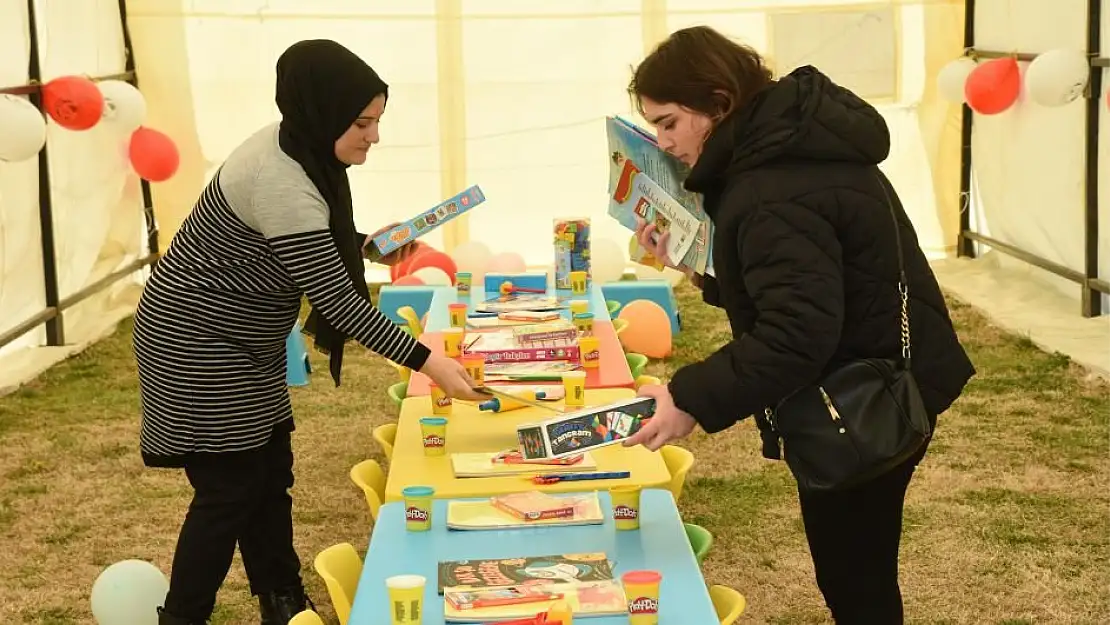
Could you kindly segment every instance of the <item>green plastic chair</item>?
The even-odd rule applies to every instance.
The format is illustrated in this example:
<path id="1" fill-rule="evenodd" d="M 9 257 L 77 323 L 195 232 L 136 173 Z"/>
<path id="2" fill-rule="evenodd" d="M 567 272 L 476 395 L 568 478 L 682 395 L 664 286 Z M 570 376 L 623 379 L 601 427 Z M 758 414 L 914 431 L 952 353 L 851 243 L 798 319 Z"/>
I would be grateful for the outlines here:
<path id="1" fill-rule="evenodd" d="M 406 398 L 408 382 L 404 381 L 396 382 L 388 388 L 388 397 L 399 407 L 401 406 L 404 398 Z"/>
<path id="2" fill-rule="evenodd" d="M 607 300 L 606 304 L 609 316 L 611 317 L 617 313 L 621 306 L 621 304 L 619 301 L 611 300 Z"/>
<path id="3" fill-rule="evenodd" d="M 684 527 L 688 540 L 700 567 L 704 561 L 712 546 L 714 539 L 713 535 L 705 528 L 695 524 L 688 523 L 684 523 Z"/>
<path id="4" fill-rule="evenodd" d="M 642 374 L 649 361 L 648 357 L 642 354 L 636 353 L 626 353 L 626 360 L 631 371 L 632 377 L 634 380 Z"/>

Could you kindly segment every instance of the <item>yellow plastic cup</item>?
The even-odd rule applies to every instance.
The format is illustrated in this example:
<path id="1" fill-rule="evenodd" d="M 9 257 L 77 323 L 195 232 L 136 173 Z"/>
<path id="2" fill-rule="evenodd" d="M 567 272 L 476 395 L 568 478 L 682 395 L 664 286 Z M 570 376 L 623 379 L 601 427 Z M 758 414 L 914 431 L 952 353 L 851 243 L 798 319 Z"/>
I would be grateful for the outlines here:
<path id="1" fill-rule="evenodd" d="M 445 456 L 447 419 L 442 417 L 425 417 L 420 420 L 422 436 L 422 443 L 425 456 Z"/>
<path id="2" fill-rule="evenodd" d="M 461 357 L 461 362 L 468 375 L 472 378 L 477 385 L 484 385 L 485 359 L 484 355 L 477 353 L 465 354 Z"/>
<path id="3" fill-rule="evenodd" d="M 640 526 L 640 506 L 641 486 L 620 486 L 611 488 L 609 492 L 612 504 L 612 512 L 615 526 L 617 530 L 637 530 Z"/>
<path id="4" fill-rule="evenodd" d="M 598 368 L 600 364 L 600 341 L 598 337 L 588 335 L 586 336 L 581 336 L 578 341 L 580 362 L 584 368 Z"/>
<path id="5" fill-rule="evenodd" d="M 411 486 L 403 489 L 402 493 L 404 501 L 406 518 L 406 530 L 418 532 L 430 530 L 432 518 L 432 506 L 435 489 L 428 486 Z"/>
<path id="6" fill-rule="evenodd" d="M 627 602 L 630 625 L 659 625 L 659 598 L 662 575 L 658 571 L 644 570 L 626 572 L 621 579 Z"/>
<path id="7" fill-rule="evenodd" d="M 571 300 L 569 304 L 569 308 L 572 315 L 580 314 L 589 312 L 589 300 L 581 299 L 576 300 Z"/>
<path id="8" fill-rule="evenodd" d="M 586 372 L 578 370 L 566 372 L 562 374 L 562 380 L 565 392 L 564 404 L 567 406 L 585 406 L 585 384 Z"/>
<path id="9" fill-rule="evenodd" d="M 432 414 L 443 416 L 452 414 L 453 405 L 453 401 L 439 385 L 432 383 L 429 385 L 430 391 L 430 397 L 432 405 Z"/>
<path id="10" fill-rule="evenodd" d="M 467 303 L 448 303 L 449 321 L 451 327 L 465 328 L 467 321 Z"/>
<path id="11" fill-rule="evenodd" d="M 584 271 L 573 271 L 569 273 L 572 295 L 584 295 L 587 291 L 587 284 L 588 274 Z"/>
<path id="12" fill-rule="evenodd" d="M 391 625 L 423 625 L 423 597 L 426 584 L 426 577 L 418 575 L 398 575 L 390 577 L 385 580 L 388 590 L 391 620 Z"/>
<path id="13" fill-rule="evenodd" d="M 461 356 L 461 347 L 465 332 L 463 327 L 459 326 L 453 326 L 443 331 L 444 343 L 444 353 L 446 357 L 453 358 Z"/>

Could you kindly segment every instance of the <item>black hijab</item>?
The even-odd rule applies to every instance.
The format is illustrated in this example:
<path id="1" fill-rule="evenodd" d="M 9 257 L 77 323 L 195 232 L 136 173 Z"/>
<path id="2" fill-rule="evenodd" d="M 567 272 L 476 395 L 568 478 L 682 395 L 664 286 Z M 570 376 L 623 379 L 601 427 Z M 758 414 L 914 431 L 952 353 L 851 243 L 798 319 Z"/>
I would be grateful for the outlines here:
<path id="1" fill-rule="evenodd" d="M 363 242 L 356 236 L 350 187 L 345 165 L 334 154 L 334 142 L 343 135 L 376 95 L 388 95 L 388 87 L 370 66 L 338 43 L 328 40 L 307 40 L 296 43 L 284 52 L 277 62 L 276 103 L 282 115 L 279 132 L 279 143 L 281 150 L 299 163 L 324 198 L 329 209 L 329 227 L 343 264 L 358 293 L 369 301 L 369 291 L 365 280 L 361 249 Z M 335 384 L 339 386 L 344 344 L 348 337 L 313 308 L 305 324 L 305 331 L 313 335 L 316 348 L 330 356 L 330 371 Z"/>

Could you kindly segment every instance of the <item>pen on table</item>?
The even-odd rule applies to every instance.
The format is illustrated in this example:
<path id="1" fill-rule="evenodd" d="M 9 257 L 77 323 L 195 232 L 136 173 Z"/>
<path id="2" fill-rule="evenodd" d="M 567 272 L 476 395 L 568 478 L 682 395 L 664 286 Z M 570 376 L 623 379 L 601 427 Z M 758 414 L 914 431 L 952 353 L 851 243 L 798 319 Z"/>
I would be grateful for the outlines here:
<path id="1" fill-rule="evenodd" d="M 593 480 L 616 479 L 625 479 L 630 477 L 630 471 L 621 471 L 617 472 L 579 473 L 557 474 L 550 474 L 538 475 L 531 478 L 534 483 L 541 484 L 550 484 L 565 481 L 578 481 Z"/>

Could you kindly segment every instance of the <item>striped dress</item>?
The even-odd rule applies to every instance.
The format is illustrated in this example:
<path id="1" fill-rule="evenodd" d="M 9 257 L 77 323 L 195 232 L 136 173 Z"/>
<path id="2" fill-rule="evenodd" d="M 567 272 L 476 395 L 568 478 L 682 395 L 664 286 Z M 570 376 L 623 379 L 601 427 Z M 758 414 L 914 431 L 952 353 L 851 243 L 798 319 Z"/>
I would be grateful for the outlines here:
<path id="1" fill-rule="evenodd" d="M 299 165 L 278 148 L 276 124 L 253 135 L 231 154 L 203 192 L 147 283 L 135 314 L 134 349 L 138 365 L 142 413 L 140 446 L 145 463 L 154 466 L 180 466 L 191 452 L 240 452 L 265 445 L 275 427 L 292 427 L 292 411 L 286 380 L 286 338 L 297 319 L 303 294 L 336 327 L 371 350 L 413 369 L 420 369 L 430 353 L 356 292 L 343 266 L 329 230 L 327 204 Z"/>

